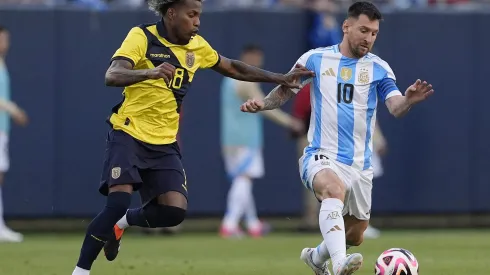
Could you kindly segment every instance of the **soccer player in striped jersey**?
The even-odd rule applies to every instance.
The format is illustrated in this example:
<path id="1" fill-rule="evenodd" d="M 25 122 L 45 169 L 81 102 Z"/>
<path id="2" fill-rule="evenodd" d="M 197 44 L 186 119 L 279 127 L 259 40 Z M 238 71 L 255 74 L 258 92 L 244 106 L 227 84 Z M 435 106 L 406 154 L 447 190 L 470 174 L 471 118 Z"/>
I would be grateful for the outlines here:
<path id="1" fill-rule="evenodd" d="M 378 100 L 385 103 L 390 113 L 396 117 L 403 117 L 412 106 L 426 99 L 434 93 L 431 85 L 424 81 L 416 80 L 402 95 L 395 82 L 395 76 L 388 63 L 370 52 L 377 37 L 382 16 L 378 9 L 370 2 L 357 2 L 350 6 L 347 17 L 342 26 L 344 35 L 342 42 L 334 46 L 312 50 L 301 56 L 295 66 L 302 65 L 314 72 L 315 76 L 303 81 L 312 83 L 310 88 L 312 107 L 308 139 L 309 143 L 299 161 L 300 175 L 306 188 L 310 189 L 321 203 L 319 218 L 320 227 L 324 241 L 316 248 L 305 248 L 299 257 L 318 275 L 329 275 L 328 262 L 331 258 L 334 275 L 351 275 L 361 267 L 363 259 L 362 255 L 357 253 L 346 255 L 347 246 L 359 246 L 363 240 L 363 233 L 369 223 L 371 208 L 371 195 L 373 172 L 371 157 L 373 149 L 372 140 L 375 125 Z M 277 108 L 293 97 L 298 90 L 278 86 L 263 100 L 252 99 L 241 105 L 241 111 L 254 112 Z"/>

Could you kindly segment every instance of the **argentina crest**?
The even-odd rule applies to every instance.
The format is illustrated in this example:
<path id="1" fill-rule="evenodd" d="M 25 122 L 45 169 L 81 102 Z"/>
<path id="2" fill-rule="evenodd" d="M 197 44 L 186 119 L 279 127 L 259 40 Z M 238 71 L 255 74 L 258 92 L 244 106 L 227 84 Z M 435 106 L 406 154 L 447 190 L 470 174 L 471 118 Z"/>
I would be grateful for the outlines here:
<path id="1" fill-rule="evenodd" d="M 352 70 L 351 68 L 343 67 L 342 66 L 340 74 L 341 78 L 345 81 L 349 81 L 352 77 Z"/>
<path id="2" fill-rule="evenodd" d="M 191 66 L 192 68 L 195 62 L 195 55 L 194 53 L 189 51 L 190 52 L 186 52 L 186 63 L 187 67 L 191 68 Z"/>
<path id="3" fill-rule="evenodd" d="M 364 68 L 362 69 L 361 69 L 359 74 L 358 77 L 358 82 L 361 84 L 368 84 L 369 82 L 369 73 L 368 69 Z"/>
<path id="4" fill-rule="evenodd" d="M 121 173 L 121 168 L 119 167 L 114 167 L 113 169 L 112 167 L 111 174 L 112 178 L 114 179 L 118 179 L 120 177 Z"/>

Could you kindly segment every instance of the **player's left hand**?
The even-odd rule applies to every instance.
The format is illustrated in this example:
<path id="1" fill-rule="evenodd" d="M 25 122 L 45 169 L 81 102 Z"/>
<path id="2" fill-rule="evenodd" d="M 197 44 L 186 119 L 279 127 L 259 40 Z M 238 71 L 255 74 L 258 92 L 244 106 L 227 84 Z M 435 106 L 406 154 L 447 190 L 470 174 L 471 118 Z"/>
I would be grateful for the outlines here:
<path id="1" fill-rule="evenodd" d="M 243 112 L 255 113 L 259 111 L 263 110 L 264 106 L 264 102 L 261 100 L 254 99 L 250 99 L 241 105 L 240 110 Z"/>
<path id="2" fill-rule="evenodd" d="M 434 93 L 433 86 L 425 81 L 422 82 L 420 79 L 417 79 L 415 83 L 408 87 L 405 93 L 405 95 L 411 104 L 415 104 L 420 102 L 426 99 Z"/>
<path id="3" fill-rule="evenodd" d="M 301 82 L 300 84 L 300 79 L 305 77 L 309 78 L 315 76 L 315 73 L 307 69 L 303 66 L 299 64 L 296 64 L 295 68 L 291 71 L 288 73 L 284 75 L 284 79 L 278 84 L 285 86 L 289 88 L 294 88 L 301 89 L 302 87 Z"/>

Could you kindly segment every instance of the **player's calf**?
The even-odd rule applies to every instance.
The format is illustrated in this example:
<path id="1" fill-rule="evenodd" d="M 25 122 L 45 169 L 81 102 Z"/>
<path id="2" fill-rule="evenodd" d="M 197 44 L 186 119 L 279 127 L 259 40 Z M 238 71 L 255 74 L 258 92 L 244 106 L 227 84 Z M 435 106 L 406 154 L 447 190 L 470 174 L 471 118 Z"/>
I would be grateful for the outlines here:
<path id="1" fill-rule="evenodd" d="M 346 228 L 346 243 L 351 246 L 357 246 L 361 245 L 364 239 L 364 232 L 368 226 L 370 221 L 366 220 L 360 220 L 353 216 L 345 216 L 344 219 L 345 224 Z"/>
<path id="2" fill-rule="evenodd" d="M 344 184 L 333 170 L 329 169 L 323 169 L 314 176 L 313 183 L 313 188 L 318 199 L 322 201 L 319 217 L 320 228 L 324 239 L 325 248 L 323 254 L 320 250 L 319 253 L 324 255 L 317 255 L 321 258 L 325 258 L 327 253 L 331 255 L 332 262 L 335 267 L 339 266 L 345 261 L 346 255 L 345 227 L 342 214 L 344 206 L 344 201 L 346 189 Z"/>
<path id="3" fill-rule="evenodd" d="M 90 270 L 93 263 L 104 246 L 106 242 L 112 238 L 114 224 L 126 213 L 126 211 L 130 204 L 132 194 L 124 192 L 113 192 L 108 195 L 106 205 L 102 212 L 89 224 L 83 244 L 77 265 L 77 269 Z"/>

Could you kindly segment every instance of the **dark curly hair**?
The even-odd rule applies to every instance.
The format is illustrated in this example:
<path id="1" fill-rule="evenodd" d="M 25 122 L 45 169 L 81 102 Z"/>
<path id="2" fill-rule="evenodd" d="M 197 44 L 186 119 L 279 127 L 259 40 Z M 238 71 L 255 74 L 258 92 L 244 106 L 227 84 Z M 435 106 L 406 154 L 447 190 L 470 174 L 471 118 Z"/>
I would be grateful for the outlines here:
<path id="1" fill-rule="evenodd" d="M 185 0 L 148 0 L 148 3 L 149 9 L 153 11 L 158 15 L 162 17 L 166 14 L 168 9 L 173 6 L 179 4 L 183 3 Z M 196 0 L 201 2 L 205 0 L 203 0 Z"/>
<path id="2" fill-rule="evenodd" d="M 358 1 L 360 2 L 356 2 L 349 7 L 348 12 L 348 17 L 350 17 L 358 19 L 361 14 L 363 14 L 367 16 L 370 20 L 382 20 L 383 18 L 382 14 L 381 13 L 373 3 L 365 1 Z"/>

